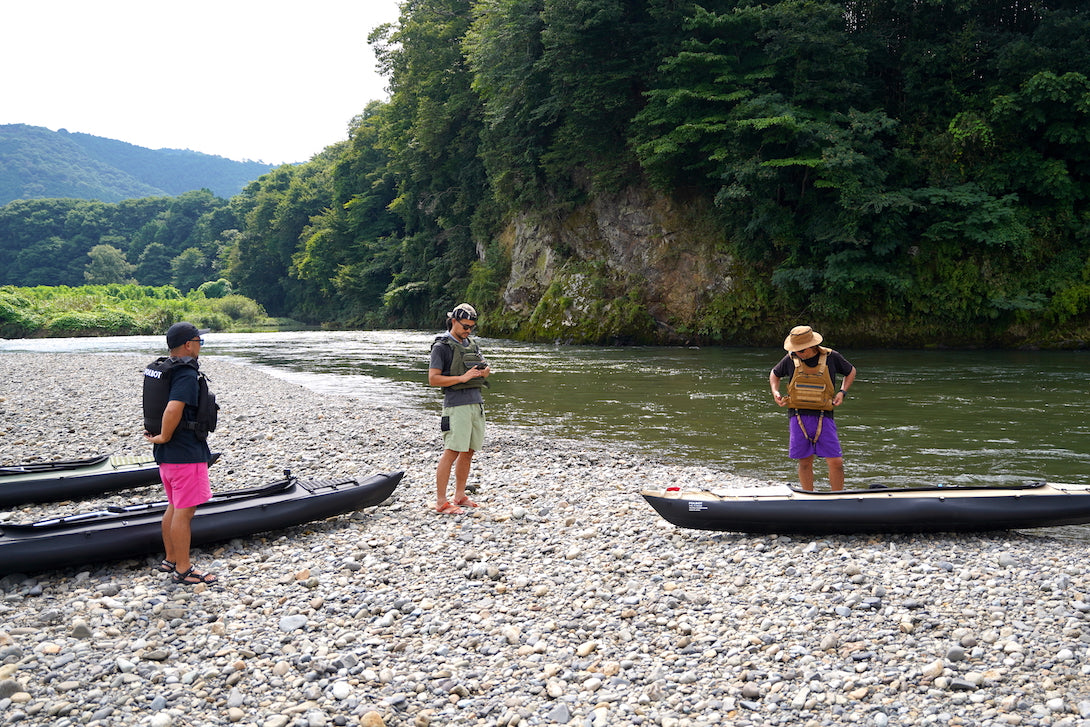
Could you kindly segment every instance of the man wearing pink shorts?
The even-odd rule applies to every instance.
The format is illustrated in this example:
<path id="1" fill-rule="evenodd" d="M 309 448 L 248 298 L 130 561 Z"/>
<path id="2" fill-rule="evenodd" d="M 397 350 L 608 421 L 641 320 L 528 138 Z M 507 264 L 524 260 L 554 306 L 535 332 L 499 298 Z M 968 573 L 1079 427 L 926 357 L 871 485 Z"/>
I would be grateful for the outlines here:
<path id="1" fill-rule="evenodd" d="M 184 584 L 214 583 L 217 579 L 213 574 L 197 572 L 190 560 L 191 523 L 196 507 L 211 498 L 208 464 L 211 453 L 206 441 L 207 433 L 201 434 L 200 426 L 196 426 L 200 389 L 197 360 L 206 330 L 199 330 L 191 323 L 181 322 L 171 326 L 166 335 L 172 365 L 169 375 L 169 392 L 159 428 L 147 422 L 146 440 L 153 444 L 153 454 L 158 464 L 168 503 L 162 522 L 162 533 L 166 554 L 158 569 L 171 574 L 175 583 Z M 145 378 L 158 378 L 154 369 L 145 370 Z M 145 384 L 145 403 L 146 407 L 149 387 Z"/>

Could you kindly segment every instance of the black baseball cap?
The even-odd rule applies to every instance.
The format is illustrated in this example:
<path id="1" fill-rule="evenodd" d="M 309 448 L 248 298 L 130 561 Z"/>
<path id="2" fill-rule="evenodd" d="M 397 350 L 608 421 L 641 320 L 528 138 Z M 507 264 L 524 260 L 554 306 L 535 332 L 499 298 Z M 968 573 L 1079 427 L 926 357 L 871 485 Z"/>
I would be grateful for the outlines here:
<path id="1" fill-rule="evenodd" d="M 210 329 L 198 329 L 192 324 L 188 322 L 179 322 L 172 325 L 168 330 L 166 334 L 166 338 L 168 351 L 183 345 L 188 341 L 210 332 Z"/>

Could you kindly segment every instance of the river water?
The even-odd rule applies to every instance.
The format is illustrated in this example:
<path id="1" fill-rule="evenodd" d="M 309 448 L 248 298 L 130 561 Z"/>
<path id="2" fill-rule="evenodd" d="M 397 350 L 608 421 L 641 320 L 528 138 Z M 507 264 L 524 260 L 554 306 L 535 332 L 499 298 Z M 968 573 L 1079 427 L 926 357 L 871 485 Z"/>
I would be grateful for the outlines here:
<path id="1" fill-rule="evenodd" d="M 1038 480 L 1090 484 L 1089 354 L 1085 352 L 936 351 L 844 350 L 844 354 L 860 371 L 846 403 L 835 413 L 844 449 L 848 485 L 997 484 Z M 640 449 L 663 461 L 706 464 L 757 478 L 793 481 L 794 463 L 786 457 L 786 412 L 772 402 L 766 378 L 783 352 L 776 349 L 560 346 L 484 338 L 480 343 L 494 371 L 485 394 L 489 420 L 551 436 L 589 438 Z M 417 331 L 208 334 L 201 359 L 221 358 L 250 365 L 318 391 L 388 402 L 438 412 L 441 395 L 426 385 L 427 354 L 434 333 Z M 0 351 L 137 353 L 151 357 L 164 353 L 162 336 L 0 340 Z M 819 487 L 825 480 L 821 462 L 816 468 Z"/>

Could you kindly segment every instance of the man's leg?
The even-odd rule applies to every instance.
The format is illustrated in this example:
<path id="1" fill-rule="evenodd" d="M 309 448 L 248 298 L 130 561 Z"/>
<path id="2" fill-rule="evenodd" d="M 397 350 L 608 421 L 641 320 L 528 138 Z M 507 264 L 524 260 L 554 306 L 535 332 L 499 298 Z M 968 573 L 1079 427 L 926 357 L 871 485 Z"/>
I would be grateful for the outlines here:
<path id="1" fill-rule="evenodd" d="M 164 532 L 166 539 L 167 559 L 176 563 L 176 569 L 178 573 L 183 573 L 192 566 L 190 559 L 191 529 L 191 522 L 195 513 L 195 507 L 189 508 L 169 508 L 174 510 L 169 515 L 169 528 L 166 514 L 164 518 Z"/>
<path id="2" fill-rule="evenodd" d="M 456 488 L 454 500 L 455 504 L 461 504 L 466 500 L 466 496 L 465 492 L 474 452 L 473 450 L 467 450 L 469 451 L 457 453 L 457 458 L 455 464 L 455 476 Z"/>
<path id="3" fill-rule="evenodd" d="M 842 457 L 832 457 L 826 459 L 829 471 L 830 490 L 835 491 L 839 491 L 843 490 L 844 484 L 844 466 Z"/>
<path id="4" fill-rule="evenodd" d="M 814 456 L 810 456 L 798 460 L 798 476 L 801 487 L 807 491 L 813 491 L 814 487 L 814 476 L 813 472 Z"/>
<path id="5" fill-rule="evenodd" d="M 168 505 L 162 520 L 162 537 L 164 545 L 165 555 L 165 560 L 171 563 L 177 564 L 177 554 L 173 549 L 173 541 L 171 535 L 171 531 L 172 523 L 175 512 L 173 505 Z"/>
<path id="6" fill-rule="evenodd" d="M 445 449 L 439 459 L 436 475 L 437 507 L 441 507 L 447 501 L 446 492 L 450 476 L 452 466 L 460 453 L 449 449 Z"/>

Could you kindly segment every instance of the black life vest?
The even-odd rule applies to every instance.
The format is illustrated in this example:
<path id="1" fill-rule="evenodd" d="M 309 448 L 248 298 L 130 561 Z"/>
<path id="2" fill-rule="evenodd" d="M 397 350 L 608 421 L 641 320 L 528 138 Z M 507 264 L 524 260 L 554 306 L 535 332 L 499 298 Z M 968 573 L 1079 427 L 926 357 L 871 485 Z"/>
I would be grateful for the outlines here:
<path id="1" fill-rule="evenodd" d="M 215 431 L 218 421 L 218 405 L 214 394 L 209 391 L 208 380 L 192 359 L 179 359 L 171 357 L 160 357 L 146 367 L 143 376 L 143 395 L 142 400 L 144 424 L 145 430 L 153 435 L 161 433 L 162 419 L 169 400 L 173 370 L 179 367 L 188 366 L 198 371 L 198 401 L 195 420 L 186 419 L 184 415 L 177 428 L 193 431 L 199 441 L 205 441 L 209 433 Z"/>

